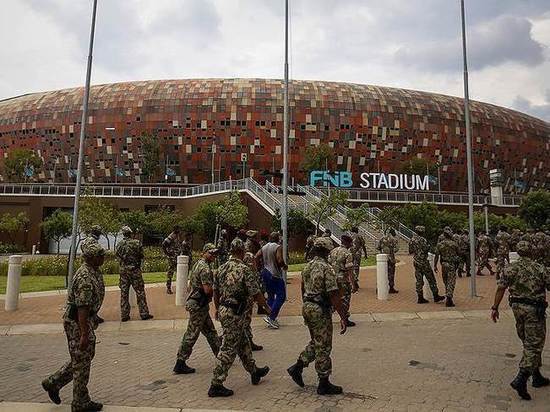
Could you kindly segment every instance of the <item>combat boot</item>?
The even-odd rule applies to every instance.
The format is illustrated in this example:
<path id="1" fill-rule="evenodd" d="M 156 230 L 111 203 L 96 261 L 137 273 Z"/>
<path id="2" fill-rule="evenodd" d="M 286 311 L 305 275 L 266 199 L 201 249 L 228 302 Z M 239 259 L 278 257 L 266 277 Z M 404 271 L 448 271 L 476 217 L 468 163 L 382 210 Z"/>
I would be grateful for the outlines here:
<path id="1" fill-rule="evenodd" d="M 444 296 L 441 296 L 437 294 L 435 294 L 434 297 L 434 302 L 437 303 L 442 301 L 446 299 L 445 298 Z"/>
<path id="2" fill-rule="evenodd" d="M 62 402 L 61 401 L 59 393 L 59 390 L 54 388 L 45 380 L 43 381 L 42 382 L 42 388 L 47 392 L 50 399 L 53 403 L 58 405 Z"/>
<path id="3" fill-rule="evenodd" d="M 176 374 L 191 374 L 196 372 L 196 370 L 186 365 L 186 361 L 178 359 L 172 371 Z"/>
<path id="4" fill-rule="evenodd" d="M 533 373 L 532 376 L 532 386 L 536 388 L 548 386 L 550 385 L 550 379 L 547 378 L 542 375 L 539 368 L 536 368 Z"/>
<path id="5" fill-rule="evenodd" d="M 355 327 L 356 325 L 356 323 L 352 321 L 348 318 L 346 321 L 346 326 L 349 327 Z"/>
<path id="6" fill-rule="evenodd" d="M 303 374 L 304 365 L 303 363 L 299 358 L 296 363 L 287 369 L 288 374 L 290 375 L 293 380 L 298 386 L 303 387 L 305 386 L 303 381 L 302 372 Z"/>
<path id="7" fill-rule="evenodd" d="M 456 305 L 454 303 L 452 298 L 451 297 L 447 297 L 446 300 L 445 306 L 448 307 L 455 307 Z"/>
<path id="8" fill-rule="evenodd" d="M 430 302 L 424 298 L 423 294 L 418 294 L 418 298 L 417 303 L 420 304 L 425 304 Z"/>
<path id="9" fill-rule="evenodd" d="M 270 370 L 271 369 L 267 366 L 266 366 L 262 368 L 256 368 L 254 372 L 251 373 L 251 383 L 254 385 L 258 385 L 261 379 L 261 378 L 266 376 Z"/>
<path id="10" fill-rule="evenodd" d="M 317 393 L 320 395 L 333 395 L 340 394 L 343 392 L 343 388 L 340 386 L 334 385 L 330 382 L 328 377 L 320 377 L 319 380 L 319 384 L 317 389 Z"/>
<path id="11" fill-rule="evenodd" d="M 103 408 L 103 404 L 96 402 L 90 401 L 87 405 L 81 408 L 72 408 L 72 412 L 94 412 L 101 411 Z"/>
<path id="12" fill-rule="evenodd" d="M 121 322 L 126 322 L 130 320 L 130 317 L 128 316 L 123 317 L 121 318 Z"/>
<path id="13" fill-rule="evenodd" d="M 509 384 L 513 389 L 517 391 L 518 395 L 525 400 L 531 400 L 531 396 L 527 391 L 527 381 L 529 377 L 529 373 L 526 369 L 520 368 L 518 374 L 514 380 Z"/>
<path id="14" fill-rule="evenodd" d="M 390 295 L 391 294 L 396 294 L 400 292 L 393 287 L 392 286 L 389 290 Z"/>
<path id="15" fill-rule="evenodd" d="M 153 319 L 154 317 L 153 315 L 149 314 L 148 314 L 144 316 L 141 316 L 141 320 L 146 320 Z"/>
<path id="16" fill-rule="evenodd" d="M 168 294 L 172 294 L 171 281 L 168 281 L 166 284 L 167 291 L 165 292 Z"/>
<path id="17" fill-rule="evenodd" d="M 252 340 L 251 342 L 251 350 L 254 351 L 259 351 L 263 350 L 263 346 L 255 344 Z"/>
<path id="18" fill-rule="evenodd" d="M 209 397 L 229 397 L 233 395 L 234 394 L 233 390 L 226 388 L 222 385 L 214 385 L 212 384 L 209 389 L 208 394 Z"/>

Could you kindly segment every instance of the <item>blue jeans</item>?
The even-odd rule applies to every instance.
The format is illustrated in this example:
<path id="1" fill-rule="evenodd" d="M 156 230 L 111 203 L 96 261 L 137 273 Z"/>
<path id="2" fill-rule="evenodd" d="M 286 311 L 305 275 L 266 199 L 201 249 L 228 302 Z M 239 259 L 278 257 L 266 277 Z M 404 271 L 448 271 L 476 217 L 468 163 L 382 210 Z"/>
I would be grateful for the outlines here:
<path id="1" fill-rule="evenodd" d="M 286 300 L 286 284 L 283 278 L 273 277 L 270 271 L 264 268 L 261 273 L 265 285 L 266 291 L 268 296 L 267 303 L 271 310 L 271 314 L 269 316 L 270 319 L 275 320 L 279 313 L 281 308 Z"/>

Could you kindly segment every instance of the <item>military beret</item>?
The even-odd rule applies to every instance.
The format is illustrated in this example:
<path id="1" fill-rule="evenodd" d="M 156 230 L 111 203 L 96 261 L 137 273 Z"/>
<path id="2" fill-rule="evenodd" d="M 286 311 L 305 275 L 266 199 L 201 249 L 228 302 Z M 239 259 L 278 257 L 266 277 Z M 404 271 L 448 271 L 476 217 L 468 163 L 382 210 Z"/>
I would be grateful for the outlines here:
<path id="1" fill-rule="evenodd" d="M 531 249 L 530 244 L 526 241 L 520 241 L 516 246 L 516 251 L 521 255 L 526 255 L 530 253 Z"/>
<path id="2" fill-rule="evenodd" d="M 81 246 L 82 256 L 85 259 L 89 259 L 105 255 L 105 250 L 99 243 L 95 242 L 89 242 L 85 243 Z"/>
<path id="3" fill-rule="evenodd" d="M 415 227 L 415 231 L 420 232 L 421 232 L 425 231 L 425 227 L 421 225 L 419 225 Z"/>
<path id="4" fill-rule="evenodd" d="M 233 252 L 244 251 L 245 249 L 245 245 L 243 241 L 239 238 L 236 238 L 231 242 L 230 247 L 230 251 Z"/>
<path id="5" fill-rule="evenodd" d="M 214 254 L 218 252 L 218 250 L 214 244 L 210 243 L 206 243 L 203 247 L 203 252 L 206 253 Z"/>
<path id="6" fill-rule="evenodd" d="M 314 247 L 319 248 L 325 249 L 329 251 L 331 251 L 334 247 L 333 243 L 331 239 L 327 237 L 319 237 L 314 240 Z"/>
<path id="7" fill-rule="evenodd" d="M 121 229 L 122 234 L 125 235 L 129 235 L 133 233 L 132 229 L 128 226 L 123 226 Z"/>

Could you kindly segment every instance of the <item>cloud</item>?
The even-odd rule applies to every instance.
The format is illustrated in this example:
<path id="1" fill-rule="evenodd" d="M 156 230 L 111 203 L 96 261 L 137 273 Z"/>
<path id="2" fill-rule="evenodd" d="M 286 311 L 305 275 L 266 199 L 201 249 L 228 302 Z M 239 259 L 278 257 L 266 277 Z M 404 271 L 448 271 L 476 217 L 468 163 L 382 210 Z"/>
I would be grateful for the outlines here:
<path id="1" fill-rule="evenodd" d="M 513 107 L 519 111 L 530 113 L 535 116 L 550 122 L 550 89 L 547 89 L 545 95 L 545 101 L 540 104 L 534 104 L 527 99 L 521 96 L 517 96 L 513 103 Z"/>

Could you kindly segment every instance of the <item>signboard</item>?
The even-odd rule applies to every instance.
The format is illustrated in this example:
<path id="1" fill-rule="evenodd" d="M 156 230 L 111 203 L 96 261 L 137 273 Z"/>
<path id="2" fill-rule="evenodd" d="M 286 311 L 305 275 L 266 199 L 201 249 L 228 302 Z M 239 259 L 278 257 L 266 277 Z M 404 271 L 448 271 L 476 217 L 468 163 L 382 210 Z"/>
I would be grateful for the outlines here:
<path id="1" fill-rule="evenodd" d="M 354 185 L 355 181 L 351 172 L 342 172 L 312 171 L 310 174 L 310 186 L 332 186 L 340 188 L 349 188 L 358 186 L 364 189 L 377 190 L 399 190 L 426 191 L 430 191 L 430 176 L 384 173 L 363 173 L 359 175 L 358 185 Z"/>

